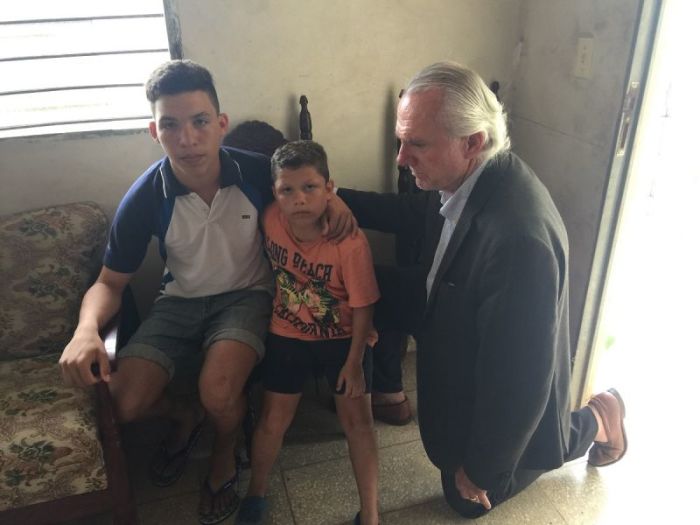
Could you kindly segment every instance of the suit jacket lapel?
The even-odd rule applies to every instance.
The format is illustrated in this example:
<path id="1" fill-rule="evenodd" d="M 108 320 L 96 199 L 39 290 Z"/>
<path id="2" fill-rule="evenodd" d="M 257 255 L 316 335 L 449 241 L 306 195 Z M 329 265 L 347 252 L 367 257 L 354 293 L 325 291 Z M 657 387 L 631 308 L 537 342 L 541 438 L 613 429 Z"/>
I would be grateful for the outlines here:
<path id="1" fill-rule="evenodd" d="M 443 278 L 445 273 L 452 263 L 458 250 L 470 229 L 475 216 L 483 207 L 504 176 L 504 172 L 497 169 L 499 164 L 495 158 L 481 175 L 467 201 L 444 254 L 434 280 L 430 295 L 427 300 L 426 307 L 426 313 L 432 305 L 439 285 Z M 430 269 L 437 245 L 437 241 L 432 245 L 428 246 L 433 257 L 429 257 L 428 270 Z M 438 242 L 444 220 L 440 224 L 440 228 L 437 232 L 437 238 Z M 442 219 L 438 212 L 436 214 Z"/>

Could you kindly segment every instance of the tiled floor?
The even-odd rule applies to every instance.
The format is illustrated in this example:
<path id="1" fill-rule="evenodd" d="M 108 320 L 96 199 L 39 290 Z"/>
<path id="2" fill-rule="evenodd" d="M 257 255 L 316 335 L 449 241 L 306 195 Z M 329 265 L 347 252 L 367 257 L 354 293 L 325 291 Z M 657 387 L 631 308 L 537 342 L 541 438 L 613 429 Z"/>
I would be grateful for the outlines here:
<path id="1" fill-rule="evenodd" d="M 640 461 L 646 445 L 636 429 L 639 425 L 634 405 L 628 402 L 628 433 L 632 435 L 632 445 L 627 456 L 618 464 L 602 469 L 589 468 L 583 458 L 543 477 L 524 492 L 477 521 L 481 524 L 564 524 L 575 525 L 633 523 L 688 523 L 677 485 L 667 472 L 657 472 L 659 465 Z M 317 395 L 311 387 L 290 430 L 273 476 L 270 495 L 271 513 L 268 523 L 284 525 L 340 524 L 349 522 L 359 507 L 344 438 L 333 413 L 327 410 L 327 393 Z M 428 460 L 423 450 L 416 423 L 404 427 L 393 427 L 378 423 L 376 428 L 380 450 L 380 482 L 381 520 L 384 525 L 450 524 L 463 522 L 442 500 L 439 473 Z M 162 430 L 155 424 L 141 424 L 126 429 L 125 439 L 133 486 L 138 504 L 138 514 L 143 525 L 168 524 L 195 524 L 199 487 L 206 473 L 207 439 L 203 439 L 182 479 L 172 487 L 161 489 L 151 486 L 146 475 L 148 460 Z M 409 353 L 404 366 L 407 390 L 415 407 L 415 354 Z M 73 523 L 81 525 L 110 523 L 109 516 L 99 516 Z M 649 434 L 648 445 L 653 447 L 657 435 Z M 246 471 L 241 488 L 242 492 L 249 478 Z"/>

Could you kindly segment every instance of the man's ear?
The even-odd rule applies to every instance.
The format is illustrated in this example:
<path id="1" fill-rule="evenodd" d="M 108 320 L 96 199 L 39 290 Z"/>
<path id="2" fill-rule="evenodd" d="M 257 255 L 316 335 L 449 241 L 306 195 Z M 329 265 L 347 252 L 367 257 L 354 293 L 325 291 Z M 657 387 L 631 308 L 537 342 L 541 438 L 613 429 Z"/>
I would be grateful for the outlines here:
<path id="1" fill-rule="evenodd" d="M 149 132 L 152 138 L 155 142 L 159 143 L 159 140 L 157 134 L 157 127 L 155 121 L 150 121 L 149 124 Z"/>
<path id="2" fill-rule="evenodd" d="M 468 136 L 464 138 L 463 144 L 464 148 L 464 152 L 465 158 L 473 158 L 477 156 L 481 153 L 485 146 L 486 142 L 486 135 L 484 131 L 480 131 Z"/>
<path id="3" fill-rule="evenodd" d="M 333 190 L 335 186 L 333 179 L 329 179 L 326 183 L 325 188 L 326 186 L 327 195 L 327 199 L 330 200 L 330 199 L 334 194 Z"/>
<path id="4" fill-rule="evenodd" d="M 218 116 L 218 122 L 220 127 L 224 134 L 228 131 L 229 122 L 229 118 L 227 114 L 225 113 L 220 113 Z"/>

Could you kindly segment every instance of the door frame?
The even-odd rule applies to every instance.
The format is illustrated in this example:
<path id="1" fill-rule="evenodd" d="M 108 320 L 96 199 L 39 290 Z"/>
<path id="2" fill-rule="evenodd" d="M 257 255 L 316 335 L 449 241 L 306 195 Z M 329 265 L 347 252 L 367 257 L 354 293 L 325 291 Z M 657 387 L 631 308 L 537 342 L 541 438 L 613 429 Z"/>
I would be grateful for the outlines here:
<path id="1" fill-rule="evenodd" d="M 630 161 L 635 142 L 637 127 L 645 93 L 656 40 L 659 30 L 664 2 L 660 0 L 642 0 L 638 8 L 635 37 L 632 41 L 625 84 L 626 88 L 621 99 L 614 144 L 611 146 L 607 186 L 600 218 L 594 256 L 586 295 L 572 374 L 571 393 L 572 410 L 585 405 L 592 392 L 595 371 L 601 346 L 599 326 L 611 263 L 619 230 L 621 214 L 628 187 Z"/>

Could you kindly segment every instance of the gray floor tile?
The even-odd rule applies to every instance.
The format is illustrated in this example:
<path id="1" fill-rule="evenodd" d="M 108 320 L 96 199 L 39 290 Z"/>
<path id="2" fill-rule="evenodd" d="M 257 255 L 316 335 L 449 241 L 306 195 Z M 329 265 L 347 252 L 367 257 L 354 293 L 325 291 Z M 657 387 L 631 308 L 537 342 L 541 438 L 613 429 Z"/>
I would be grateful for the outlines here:
<path id="1" fill-rule="evenodd" d="M 193 492 L 189 492 L 165 499 L 151 502 L 139 505 L 138 510 L 140 525 L 185 524 L 199 524 L 197 512 L 199 497 L 199 491 Z M 231 525 L 234 518 L 221 522 L 225 525 Z"/>
<path id="2" fill-rule="evenodd" d="M 527 490 L 475 522 L 479 525 L 594 525 L 692 523 L 694 518 L 694 485 L 686 483 L 667 491 L 650 488 L 662 480 L 679 480 L 698 469 L 692 465 L 696 458 L 686 452 L 693 447 L 687 443 L 662 452 L 659 448 L 666 436 L 639 414 L 635 419 L 632 402 L 627 429 L 633 441 L 626 458 L 618 464 L 602 469 L 589 468 L 583 458 L 545 475 Z M 313 380 L 306 385 L 303 398 L 271 478 L 269 525 L 333 525 L 349 523 L 360 507 L 345 439 L 336 416 L 328 407 L 331 393 L 322 379 L 317 390 Z M 375 426 L 380 452 L 380 507 L 383 525 L 433 525 L 465 523 L 444 501 L 438 471 L 425 456 L 417 425 L 416 421 L 402 428 L 379 423 Z M 152 487 L 147 474 L 151 455 L 164 430 L 162 423 L 154 422 L 129 426 L 125 430 L 125 444 L 131 479 L 139 506 L 138 510 L 142 525 L 175 525 L 197 523 L 196 512 L 201 484 L 208 471 L 208 459 L 212 436 L 211 430 L 204 432 L 182 479 L 170 488 Z M 404 363 L 404 378 L 407 394 L 416 413 L 415 353 L 409 352 Z M 108 525 L 112 517 L 104 515 L 74 521 L 69 525 Z M 242 473 L 241 494 L 245 492 L 251 472 Z M 695 434 L 688 432 L 689 443 Z"/>
<path id="3" fill-rule="evenodd" d="M 420 440 L 420 434 L 417 423 L 415 420 L 408 424 L 403 426 L 394 426 L 381 422 L 375 422 L 375 428 L 378 439 L 378 445 L 380 449 L 398 444 L 411 442 Z"/>
<path id="4" fill-rule="evenodd" d="M 382 513 L 380 517 L 382 525 L 451 525 L 464 524 L 465 520 L 452 511 L 442 497 L 435 497 L 424 503 L 394 511 Z"/>
<path id="5" fill-rule="evenodd" d="M 283 448 L 278 459 L 278 463 L 282 469 L 294 468 L 329 460 L 347 457 L 348 452 L 345 436 L 335 413 L 328 408 L 327 403 L 318 398 L 307 396 L 311 399 L 303 398 L 295 418 L 286 435 Z"/>
<path id="6" fill-rule="evenodd" d="M 475 522 L 479 525 L 502 525 L 506 524 L 519 525 L 566 525 L 564 519 L 547 499 L 545 495 L 536 486 L 531 488 L 495 509 Z M 450 508 L 444 499 L 440 495 L 423 504 L 382 514 L 381 518 L 383 525 L 449 525 L 464 524 L 465 520 Z"/>
<path id="7" fill-rule="evenodd" d="M 382 511 L 387 511 L 418 504 L 442 494 L 439 470 L 434 467 L 425 454 L 422 442 L 416 441 L 381 449 L 379 457 L 380 469 L 380 507 Z"/>
<path id="8" fill-rule="evenodd" d="M 694 520 L 695 512 L 694 507 L 676 490 L 669 491 L 666 497 L 657 492 L 655 498 L 650 492 L 650 487 L 654 485 L 660 477 L 655 476 L 652 465 L 648 462 L 636 461 L 631 456 L 614 465 L 603 468 L 588 467 L 585 457 L 545 475 L 536 482 L 557 509 L 566 518 L 568 525 L 610 525 L 622 523 L 642 523 L 646 524 L 687 523 Z"/>
<path id="9" fill-rule="evenodd" d="M 290 525 L 294 524 L 291 507 L 281 473 L 277 470 L 272 473 L 270 478 L 269 491 L 267 497 L 269 505 L 269 511 L 266 525 Z M 243 496 L 247 487 L 247 481 L 241 485 L 241 495 Z"/>
<path id="10" fill-rule="evenodd" d="M 289 440 L 285 441 L 283 448 L 280 453 L 277 463 L 282 469 L 291 469 L 326 461 L 347 457 L 348 455 L 347 443 L 343 434 L 339 436 L 320 436 L 314 440 L 305 440 L 301 441 Z"/>
<path id="11" fill-rule="evenodd" d="M 500 505 L 478 520 L 479 525 L 499 525 L 503 524 L 534 525 L 563 525 L 567 523 L 556 507 L 551 502 L 541 488 L 535 484 L 511 499 Z"/>
<path id="12" fill-rule="evenodd" d="M 343 458 L 300 468 L 283 471 L 294 515 L 299 525 L 323 524 L 327 525 L 351 520 L 359 508 L 359 503 L 349 458 Z M 441 492 L 439 473 L 429 462 L 423 451 L 422 444 L 418 442 L 412 442 L 382 449 L 380 453 L 379 486 L 380 508 L 384 510 L 391 510 L 423 502 Z"/>
<path id="13" fill-rule="evenodd" d="M 138 512 L 141 525 L 184 524 L 198 524 L 197 511 L 199 500 L 199 489 L 172 497 L 153 501 L 138 506 Z M 278 470 L 270 477 L 270 487 L 268 498 L 270 509 L 266 525 L 290 525 L 294 523 L 284 484 L 280 474 Z M 244 478 L 239 489 L 239 495 L 244 496 L 247 482 Z M 235 518 L 230 518 L 222 523 L 226 524 L 232 524 Z"/>
<path id="14" fill-rule="evenodd" d="M 298 525 L 328 525 L 342 522 L 351 519 L 359 508 L 359 500 L 357 495 L 349 458 L 343 458 L 289 470 L 283 470 L 283 475 L 294 516 Z"/>
<path id="15" fill-rule="evenodd" d="M 570 524 L 597 524 L 605 505 L 605 486 L 599 475 L 598 469 L 586 467 L 586 462 L 576 461 L 557 470 L 546 474 L 534 484 L 544 492 L 552 503 Z"/>

